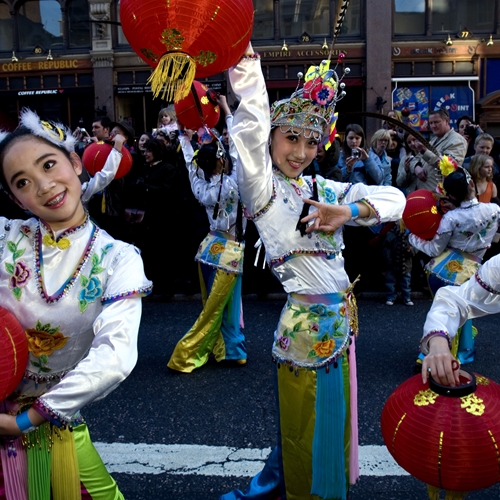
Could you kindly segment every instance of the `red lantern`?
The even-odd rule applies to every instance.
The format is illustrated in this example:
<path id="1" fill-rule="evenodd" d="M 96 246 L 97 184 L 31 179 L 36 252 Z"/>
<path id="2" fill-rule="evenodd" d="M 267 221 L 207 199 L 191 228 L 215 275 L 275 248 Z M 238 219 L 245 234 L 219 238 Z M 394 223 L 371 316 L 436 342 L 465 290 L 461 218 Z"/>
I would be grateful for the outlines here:
<path id="1" fill-rule="evenodd" d="M 254 9 L 252 0 L 167 0 L 159 2 L 155 0 L 120 0 L 120 16 L 123 32 L 135 52 L 147 63 L 155 69 L 149 80 L 155 98 L 162 92 L 162 97 L 169 101 L 173 100 L 177 101 L 187 96 L 194 78 L 205 78 L 224 71 L 236 63 L 244 52 L 250 40 L 253 27 L 253 13 Z"/>
<path id="2" fill-rule="evenodd" d="M 28 345 L 25 331 L 13 314 L 5 308 L 0 307 L 0 401 L 6 399 L 15 389 L 23 377 L 28 361 L 29 354 L 28 349 Z"/>
<path id="3" fill-rule="evenodd" d="M 219 121 L 220 111 L 215 92 L 210 89 L 205 85 L 199 82 L 194 81 L 190 92 L 187 97 L 179 101 L 174 105 L 177 118 L 185 127 L 193 130 L 197 130 L 201 127 L 205 126 L 209 128 L 215 127 Z"/>
<path id="4" fill-rule="evenodd" d="M 455 387 L 441 386 L 431 379 L 426 385 L 422 384 L 421 375 L 416 375 L 402 384 L 391 394 L 384 407 L 381 418 L 382 433 L 387 448 L 398 464 L 411 474 L 435 488 L 464 493 L 468 491 L 486 488 L 500 481 L 500 385 L 480 375 L 474 375 L 461 371 L 461 386 Z M 452 498 L 463 498 L 457 495 Z"/>
<path id="5" fill-rule="evenodd" d="M 427 190 L 422 189 L 414 192 L 407 196 L 405 209 L 403 213 L 403 220 L 407 228 L 414 234 L 423 239 L 432 239 L 436 233 L 440 223 L 442 216 L 438 209 L 437 204 L 439 197 L 437 194 Z"/>
<path id="6" fill-rule="evenodd" d="M 111 144 L 102 141 L 98 141 L 87 146 L 83 152 L 82 161 L 85 168 L 92 176 L 103 169 L 105 163 L 113 147 Z M 133 160 L 131 155 L 127 148 L 122 147 L 121 153 L 123 154 L 118 169 L 114 178 L 117 179 L 121 178 L 129 172 L 132 166 Z"/>

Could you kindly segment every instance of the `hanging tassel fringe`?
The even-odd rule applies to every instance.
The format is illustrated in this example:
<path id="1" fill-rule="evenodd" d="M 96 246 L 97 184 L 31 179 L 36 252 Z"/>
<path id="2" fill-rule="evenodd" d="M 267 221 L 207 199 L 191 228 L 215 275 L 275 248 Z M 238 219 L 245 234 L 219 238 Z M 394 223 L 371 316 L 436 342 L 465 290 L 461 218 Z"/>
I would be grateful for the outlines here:
<path id="1" fill-rule="evenodd" d="M 446 490 L 445 500 L 463 500 L 469 492 L 459 491 L 452 491 Z"/>
<path id="2" fill-rule="evenodd" d="M 431 485 L 427 484 L 429 500 L 440 500 L 440 489 Z"/>
<path id="3" fill-rule="evenodd" d="M 53 446 L 52 451 L 52 488 L 53 500 L 81 500 L 81 490 L 75 444 L 72 434 L 69 430 L 63 430 L 53 426 L 52 433 Z"/>
<path id="4" fill-rule="evenodd" d="M 51 462 L 50 453 L 52 446 L 51 431 L 50 424 L 47 422 L 39 427 L 34 431 L 23 436 L 23 443 L 27 451 L 28 461 L 28 485 L 29 497 L 38 500 L 51 500 L 50 477 L 50 468 Z"/>
<path id="5" fill-rule="evenodd" d="M 177 102 L 188 96 L 196 71 L 196 63 L 193 58 L 187 54 L 178 52 L 172 52 L 162 56 L 157 66 L 149 78 L 147 83 L 151 84 L 152 93 L 155 98 L 161 94 L 161 98 L 167 101 L 173 101 Z"/>

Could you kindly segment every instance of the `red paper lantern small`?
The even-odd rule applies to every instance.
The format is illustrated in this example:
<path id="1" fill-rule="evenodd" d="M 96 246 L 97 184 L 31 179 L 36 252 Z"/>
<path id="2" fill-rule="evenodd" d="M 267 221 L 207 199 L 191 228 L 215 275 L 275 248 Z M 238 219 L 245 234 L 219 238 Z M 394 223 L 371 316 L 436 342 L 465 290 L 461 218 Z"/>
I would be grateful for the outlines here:
<path id="1" fill-rule="evenodd" d="M 442 216 L 437 207 L 438 195 L 428 190 L 421 189 L 412 193 L 407 196 L 405 209 L 403 213 L 403 220 L 407 228 L 414 234 L 423 239 L 432 239 L 436 233 L 440 223 Z"/>
<path id="2" fill-rule="evenodd" d="M 217 98 L 215 92 L 210 89 L 205 85 L 199 82 L 194 81 L 190 92 L 187 97 L 174 104 L 177 118 L 185 127 L 193 130 L 197 130 L 202 127 L 214 128 L 217 124 L 220 117 L 220 110 L 216 100 Z"/>
<path id="3" fill-rule="evenodd" d="M 107 159 L 113 147 L 111 144 L 102 141 L 98 141 L 87 146 L 83 153 L 82 162 L 86 170 L 93 176 L 98 172 L 102 170 Z M 123 154 L 118 169 L 114 178 L 118 179 L 126 175 L 130 170 L 132 166 L 133 160 L 131 155 L 127 148 L 122 147 L 121 153 Z"/>
<path id="4" fill-rule="evenodd" d="M 10 311 L 0 306 L 0 401 L 2 401 L 10 395 L 21 381 L 27 365 L 29 356 L 27 339 L 25 331 L 16 318 Z"/>
<path id="5" fill-rule="evenodd" d="M 439 385 L 433 380 L 424 385 L 419 374 L 412 377 L 397 388 L 388 399 L 382 411 L 381 424 L 384 441 L 389 451 L 399 465 L 418 479 L 438 489 L 460 492 L 464 492 L 486 488 L 500 482 L 500 385 L 483 376 L 461 372 L 461 385 L 455 388 Z"/>
<path id="6" fill-rule="evenodd" d="M 134 51 L 147 63 L 155 69 L 149 81 L 155 98 L 160 94 L 168 101 L 177 101 L 187 96 L 194 78 L 205 78 L 224 71 L 236 63 L 245 51 L 252 33 L 254 8 L 252 0 L 205 0 L 201 1 L 183 0 L 120 0 L 120 19 L 124 34 Z"/>

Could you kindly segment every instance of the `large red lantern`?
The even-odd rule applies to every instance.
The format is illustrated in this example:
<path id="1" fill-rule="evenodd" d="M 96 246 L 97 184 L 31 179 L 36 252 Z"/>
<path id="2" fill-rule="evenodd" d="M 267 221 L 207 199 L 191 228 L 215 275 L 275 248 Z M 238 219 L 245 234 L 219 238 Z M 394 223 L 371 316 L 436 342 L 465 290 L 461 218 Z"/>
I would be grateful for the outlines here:
<path id="1" fill-rule="evenodd" d="M 188 96 L 178 102 L 174 105 L 177 118 L 185 127 L 193 130 L 197 130 L 202 127 L 214 128 L 217 124 L 220 117 L 220 110 L 217 101 L 216 93 L 200 82 L 194 81 Z"/>
<path id="2" fill-rule="evenodd" d="M 407 196 L 405 209 L 403 213 L 403 220 L 407 228 L 414 234 L 423 239 L 432 239 L 436 233 L 440 223 L 442 216 L 438 209 L 437 205 L 439 197 L 437 194 L 427 190 L 421 189 L 412 193 Z"/>
<path id="3" fill-rule="evenodd" d="M 82 157 L 82 162 L 86 170 L 93 176 L 98 172 L 102 170 L 109 155 L 113 147 L 111 144 L 102 141 L 98 141 L 87 146 L 84 151 Z M 133 160 L 131 155 L 127 148 L 122 147 L 121 154 L 122 152 L 122 158 L 114 178 L 117 179 L 121 178 L 129 172 L 132 166 Z"/>
<path id="4" fill-rule="evenodd" d="M 244 52 L 252 34 L 254 9 L 252 0 L 166 0 L 162 1 L 150 0 L 120 0 L 120 16 L 123 32 L 135 52 L 147 63 L 155 69 L 149 81 L 155 98 L 161 93 L 163 98 L 169 101 L 177 101 L 187 96 L 194 78 L 205 78 L 224 71 L 237 62 Z"/>
<path id="5" fill-rule="evenodd" d="M 28 345 L 25 331 L 13 314 L 5 308 L 0 307 L 0 401 L 6 399 L 14 390 L 20 382 L 24 374 L 28 361 L 29 354 L 28 349 Z"/>
<path id="6" fill-rule="evenodd" d="M 397 388 L 388 399 L 382 412 L 381 423 L 383 437 L 387 448 L 398 464 L 412 475 L 430 485 L 429 496 L 438 489 L 459 492 L 465 497 L 465 492 L 489 487 L 500 481 L 500 385 L 482 376 L 461 371 L 461 386 L 454 388 L 437 384 L 432 378 L 424 385 L 419 374 L 412 377 Z M 463 498 L 457 492 L 453 498 Z"/>

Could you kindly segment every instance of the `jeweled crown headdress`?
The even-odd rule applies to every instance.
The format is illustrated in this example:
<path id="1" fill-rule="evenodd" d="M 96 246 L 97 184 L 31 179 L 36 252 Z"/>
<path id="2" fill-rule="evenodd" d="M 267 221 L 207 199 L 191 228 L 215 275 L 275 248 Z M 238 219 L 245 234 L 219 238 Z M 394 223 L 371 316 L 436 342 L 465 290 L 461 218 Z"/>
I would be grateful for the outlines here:
<path id="1" fill-rule="evenodd" d="M 299 82 L 296 90 L 289 98 L 277 101 L 272 105 L 270 111 L 272 128 L 279 127 L 284 134 L 297 129 L 307 137 L 313 137 L 319 140 L 329 131 L 328 135 L 329 139 L 331 134 L 335 129 L 335 124 L 337 117 L 335 110 L 336 103 L 345 96 L 344 83 L 341 81 L 344 75 L 349 73 L 349 68 L 345 68 L 343 75 L 340 79 L 334 69 L 330 69 L 330 60 L 323 60 L 319 66 L 310 66 L 304 78 L 304 85 L 299 89 L 300 83 L 304 75 L 300 73 L 298 74 Z M 344 55 L 342 52 L 337 61 L 337 66 L 342 60 Z"/>

